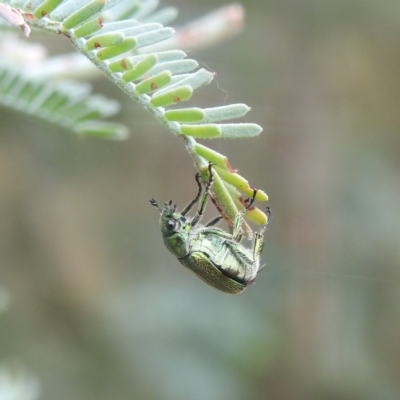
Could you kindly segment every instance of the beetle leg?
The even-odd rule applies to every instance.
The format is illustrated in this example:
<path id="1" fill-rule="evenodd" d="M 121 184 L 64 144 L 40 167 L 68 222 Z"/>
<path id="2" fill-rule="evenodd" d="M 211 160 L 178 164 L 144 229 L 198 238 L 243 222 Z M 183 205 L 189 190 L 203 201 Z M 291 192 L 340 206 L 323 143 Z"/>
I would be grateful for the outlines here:
<path id="1" fill-rule="evenodd" d="M 210 162 L 208 166 L 209 175 L 209 179 L 208 180 L 204 190 L 202 193 L 199 203 L 198 211 L 191 221 L 191 225 L 192 227 L 196 225 L 200 220 L 202 215 L 203 215 L 206 205 L 208 196 L 212 185 L 213 178 L 212 167 L 212 163 Z"/>
<path id="2" fill-rule="evenodd" d="M 272 213 L 271 209 L 267 206 L 267 221 L 261 229 L 260 232 L 255 233 L 255 237 L 253 245 L 253 258 L 256 262 L 257 259 L 260 255 L 263 249 L 264 244 L 263 242 L 264 238 L 264 234 L 266 230 L 266 229 L 270 222 L 272 217 Z M 259 271 L 265 267 L 266 266 L 259 267 Z"/>
<path id="3" fill-rule="evenodd" d="M 263 239 L 264 227 L 260 232 L 256 232 L 255 234 L 255 238 L 253 244 L 253 260 L 256 261 L 259 257 L 262 251 L 263 247 Z"/>
<path id="4" fill-rule="evenodd" d="M 205 226 L 208 227 L 216 225 L 223 217 L 221 215 L 216 217 L 215 218 L 208 222 Z"/>
<path id="5" fill-rule="evenodd" d="M 198 192 L 196 196 L 193 200 L 189 202 L 181 213 L 181 215 L 185 216 L 191 209 L 196 202 L 198 202 L 202 192 L 202 187 L 200 181 L 200 175 L 198 172 L 195 177 L 198 187 Z"/>
<path id="6" fill-rule="evenodd" d="M 238 239 L 240 235 L 240 231 L 242 223 L 243 217 L 244 219 L 244 214 L 251 208 L 255 200 L 255 197 L 257 193 L 257 189 L 254 189 L 252 198 L 248 202 L 244 209 L 237 214 L 235 218 L 232 236 L 235 241 L 238 241 Z"/>
<path id="7" fill-rule="evenodd" d="M 271 207 L 267 207 L 267 221 L 263 226 L 260 231 L 261 232 L 256 233 L 256 239 L 254 240 L 257 240 L 257 236 L 261 238 L 261 241 L 259 253 L 263 252 L 262 251 L 263 245 L 263 239 L 266 229 L 270 223 L 272 218 L 272 212 L 270 208 Z"/>
<path id="8" fill-rule="evenodd" d="M 265 232 L 265 229 L 270 223 L 272 219 L 272 211 L 270 207 L 266 207 L 267 215 L 267 222 L 264 226 L 263 228 Z"/>

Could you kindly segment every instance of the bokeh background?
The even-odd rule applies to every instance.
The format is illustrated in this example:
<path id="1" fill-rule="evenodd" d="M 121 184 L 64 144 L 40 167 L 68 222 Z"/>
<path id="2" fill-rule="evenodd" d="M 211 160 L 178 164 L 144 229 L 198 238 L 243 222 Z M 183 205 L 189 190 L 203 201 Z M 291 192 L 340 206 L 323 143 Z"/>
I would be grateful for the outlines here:
<path id="1" fill-rule="evenodd" d="M 148 201 L 152 196 L 161 202 L 171 199 L 184 206 L 195 194 L 194 170 L 183 144 L 103 77 L 94 82 L 97 91 L 120 100 L 124 104 L 118 119 L 128 125 L 132 134 L 126 142 L 114 142 L 80 138 L 46 123 L 0 107 L 0 284 L 9 294 L 9 307 L 0 317 L 0 363 L 23 365 L 40 383 L 42 400 L 154 400 L 262 400 L 399 400 L 400 396 L 400 3 L 396 1 L 348 0 L 242 0 L 247 15 L 243 34 L 218 47 L 188 54 L 217 72 L 217 83 L 197 91 L 193 105 L 208 106 L 244 102 L 253 108 L 246 119 L 266 128 L 258 139 L 207 142 L 213 148 L 229 156 L 230 161 L 255 186 L 266 189 L 274 214 L 261 260 L 268 264 L 253 286 L 237 297 L 217 292 L 183 269 L 163 245 L 158 225 L 158 214 Z M 162 4 L 179 6 L 181 24 L 225 3 L 218 0 L 200 2 L 171 0 Z M 71 51 L 68 43 L 58 36 L 45 39 L 51 51 Z"/>

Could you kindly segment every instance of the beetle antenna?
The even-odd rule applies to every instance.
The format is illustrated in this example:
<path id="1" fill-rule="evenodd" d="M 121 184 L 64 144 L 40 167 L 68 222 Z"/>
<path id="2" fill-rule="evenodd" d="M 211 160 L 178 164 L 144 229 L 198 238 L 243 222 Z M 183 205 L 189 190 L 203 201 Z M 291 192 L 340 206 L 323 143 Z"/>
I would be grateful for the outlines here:
<path id="1" fill-rule="evenodd" d="M 162 212 L 157 203 L 155 199 L 153 197 L 150 201 L 151 205 L 152 205 L 157 208 L 160 212 L 160 213 Z"/>

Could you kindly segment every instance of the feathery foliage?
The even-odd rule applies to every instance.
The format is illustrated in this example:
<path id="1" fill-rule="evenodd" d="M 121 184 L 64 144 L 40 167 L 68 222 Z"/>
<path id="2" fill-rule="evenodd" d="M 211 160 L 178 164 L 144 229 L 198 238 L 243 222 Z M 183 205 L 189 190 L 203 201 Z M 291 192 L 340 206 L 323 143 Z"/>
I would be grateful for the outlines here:
<path id="1" fill-rule="evenodd" d="M 262 129 L 257 124 L 225 122 L 242 117 L 250 110 L 244 103 L 211 108 L 169 108 L 191 98 L 195 89 L 211 82 L 215 75 L 203 68 L 198 68 L 198 62 L 186 58 L 186 54 L 180 50 L 157 51 L 157 45 L 174 35 L 174 30 L 161 24 L 171 21 L 177 13 L 171 8 L 155 11 L 159 1 L 95 0 L 88 1 L 76 0 L 0 0 L 4 4 L 8 4 L 29 26 L 67 37 L 75 48 L 83 54 L 129 96 L 136 101 L 177 136 L 182 136 L 186 141 L 186 147 L 203 179 L 207 180 L 207 165 L 210 160 L 214 165 L 213 202 L 230 224 L 244 204 L 242 193 L 248 197 L 254 192 L 247 181 L 232 169 L 226 157 L 197 142 L 196 139 L 225 138 L 246 138 L 258 135 Z M 70 111 L 82 100 L 82 90 L 76 90 L 71 86 L 67 91 L 56 85 L 50 89 L 45 81 L 30 83 L 15 72 L 16 89 L 10 79 L 14 72 L 3 67 L 0 83 L 6 79 L 8 91 L 1 94 L 4 103 L 11 102 L 22 104 L 30 101 L 30 108 L 50 119 L 60 121 L 74 131 L 89 133 L 91 124 L 82 120 L 90 116 L 104 116 L 115 110 L 115 105 L 106 101 L 83 100 L 84 105 L 93 104 L 79 116 Z M 259 224 L 265 224 L 268 217 L 261 211 L 253 206 L 245 215 L 248 219 Z M 259 189 L 256 199 L 265 202 L 269 197 Z M 242 228 L 251 237 L 251 229 L 245 223 Z M 122 137 L 124 133 L 119 126 L 117 137 Z"/>
<path id="2" fill-rule="evenodd" d="M 125 126 L 117 123 L 103 121 L 99 119 L 115 114 L 119 109 L 118 103 L 99 95 L 90 95 L 90 86 L 83 83 L 61 81 L 47 82 L 43 78 L 37 79 L 25 75 L 22 70 L 18 70 L 15 66 L 0 64 L 0 104 L 16 109 L 65 127 L 80 135 L 93 135 L 115 139 L 123 139 L 127 137 L 128 132 Z"/>

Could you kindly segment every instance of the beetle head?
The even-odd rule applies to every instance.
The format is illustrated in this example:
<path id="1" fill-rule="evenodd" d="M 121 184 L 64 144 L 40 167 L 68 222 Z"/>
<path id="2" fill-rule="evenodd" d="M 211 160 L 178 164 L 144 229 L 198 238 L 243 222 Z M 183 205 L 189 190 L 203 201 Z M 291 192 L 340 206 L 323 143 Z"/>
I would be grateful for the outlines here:
<path id="1" fill-rule="evenodd" d="M 162 211 L 157 207 L 160 211 L 161 215 L 160 220 L 160 225 L 163 236 L 169 236 L 174 234 L 180 231 L 184 230 L 184 228 L 187 223 L 187 218 L 179 213 L 176 209 L 176 205 L 173 205 L 171 200 L 170 202 L 164 204 Z M 157 205 L 151 203 L 155 206 Z"/>

